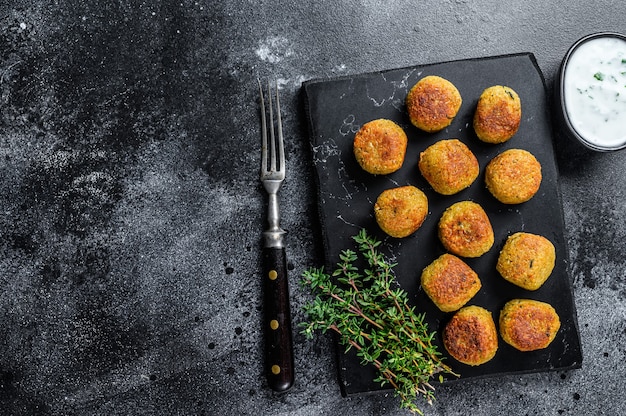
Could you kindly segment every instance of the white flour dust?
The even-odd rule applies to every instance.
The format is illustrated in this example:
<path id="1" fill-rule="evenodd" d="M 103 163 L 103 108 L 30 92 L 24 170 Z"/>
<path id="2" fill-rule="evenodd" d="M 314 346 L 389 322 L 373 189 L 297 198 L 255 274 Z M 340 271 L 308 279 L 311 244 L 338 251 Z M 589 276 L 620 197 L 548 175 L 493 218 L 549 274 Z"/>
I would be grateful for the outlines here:
<path id="1" fill-rule="evenodd" d="M 274 36 L 260 41 L 255 53 L 262 61 L 272 63 L 278 63 L 284 60 L 283 59 L 296 55 L 290 41 L 284 37 L 278 36 Z"/>

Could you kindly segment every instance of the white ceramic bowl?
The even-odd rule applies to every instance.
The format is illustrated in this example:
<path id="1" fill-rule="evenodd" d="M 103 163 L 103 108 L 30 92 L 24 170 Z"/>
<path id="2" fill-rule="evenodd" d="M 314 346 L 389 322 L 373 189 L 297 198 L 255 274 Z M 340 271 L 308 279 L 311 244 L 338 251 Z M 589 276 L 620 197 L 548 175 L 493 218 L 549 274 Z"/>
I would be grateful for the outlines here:
<path id="1" fill-rule="evenodd" d="M 571 46 L 561 64 L 555 86 L 557 113 L 559 124 L 568 136 L 578 141 L 591 150 L 605 152 L 626 148 L 626 36 L 618 33 L 608 32 L 601 32 L 585 36 Z"/>

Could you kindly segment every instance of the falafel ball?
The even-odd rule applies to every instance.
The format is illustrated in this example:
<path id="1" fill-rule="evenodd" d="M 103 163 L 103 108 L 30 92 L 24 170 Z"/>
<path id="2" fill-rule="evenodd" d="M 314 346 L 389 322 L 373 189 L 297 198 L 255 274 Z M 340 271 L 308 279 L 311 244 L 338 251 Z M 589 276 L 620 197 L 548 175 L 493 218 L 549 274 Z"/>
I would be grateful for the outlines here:
<path id="1" fill-rule="evenodd" d="M 508 237 L 499 255 L 496 266 L 497 270 L 505 280 L 525 289 L 533 291 L 539 289 L 549 277 L 554 269 L 556 258 L 556 253 L 554 245 L 546 238 L 542 236 L 525 232 L 518 232 Z"/>
<path id="2" fill-rule="evenodd" d="M 484 90 L 480 96 L 478 101 L 473 120 L 473 127 L 479 139 L 484 142 L 496 144 L 506 142 L 516 134 L 520 125 L 522 112 L 520 99 L 518 95 L 514 90 L 507 86 L 495 85 Z"/>
<path id="3" fill-rule="evenodd" d="M 500 334 L 505 342 L 517 349 L 521 351 L 533 351 L 546 348 L 555 338 L 561 325 L 559 316 L 555 310 L 550 304 L 536 300 L 526 299 L 513 299 L 505 304 L 500 313 L 499 322 L 499 326 Z"/>
<path id="4" fill-rule="evenodd" d="M 462 257 L 479 257 L 491 249 L 494 242 L 494 232 L 490 221 L 485 211 L 479 204 L 472 201 L 461 201 L 452 205 L 445 210 L 440 219 L 438 226 L 438 236 L 444 247 L 450 252 Z"/>
<path id="5" fill-rule="evenodd" d="M 541 164 L 530 152 L 522 149 L 510 149 L 503 152 L 490 161 L 485 168 L 485 183 L 487 188 L 496 199 L 505 204 L 518 204 L 526 202 L 532 198 L 539 190 L 542 179 Z"/>
<path id="6" fill-rule="evenodd" d="M 443 195 L 450 195 L 455 194 L 468 187 L 475 181 L 479 174 L 479 164 L 477 158 L 465 144 L 457 139 L 450 139 L 436 142 L 420 153 L 418 166 L 421 173 L 435 191 Z"/>
<path id="7" fill-rule="evenodd" d="M 461 259 L 449 253 L 445 253 L 435 260 L 424 269 L 421 275 L 421 285 L 427 295 L 440 310 L 444 312 L 450 312 L 458 310 L 468 302 L 481 289 L 481 282 L 476 272 Z"/>
<path id="8" fill-rule="evenodd" d="M 446 325 L 443 332 L 443 343 L 445 348 L 452 357 L 465 364 L 473 366 L 477 366 L 485 363 L 491 360 L 496 354 L 498 347 L 498 337 L 496 327 L 491 313 L 487 310 L 479 306 L 472 305 L 464 307 L 457 312 Z"/>
<path id="9" fill-rule="evenodd" d="M 357 161 L 364 170 L 372 174 L 380 175 L 384 175 L 392 173 L 400 169 L 404 161 L 408 140 L 406 134 L 402 128 L 393 121 L 385 119 L 376 119 L 364 124 L 355 135 L 353 145 L 353 151 Z"/>
<path id="10" fill-rule="evenodd" d="M 388 189 L 382 192 L 377 199 L 374 206 L 374 211 L 376 220 L 381 229 L 390 236 L 397 238 L 407 237 L 419 229 L 428 214 L 428 201 L 427 197 L 421 190 L 413 186 L 410 185 Z"/>
<path id="11" fill-rule="evenodd" d="M 423 131 L 430 133 L 439 131 L 449 126 L 461 107 L 462 101 L 461 95 L 453 83 L 439 76 L 430 75 L 419 80 L 411 89 L 407 95 L 406 100 L 407 111 L 412 124 Z"/>

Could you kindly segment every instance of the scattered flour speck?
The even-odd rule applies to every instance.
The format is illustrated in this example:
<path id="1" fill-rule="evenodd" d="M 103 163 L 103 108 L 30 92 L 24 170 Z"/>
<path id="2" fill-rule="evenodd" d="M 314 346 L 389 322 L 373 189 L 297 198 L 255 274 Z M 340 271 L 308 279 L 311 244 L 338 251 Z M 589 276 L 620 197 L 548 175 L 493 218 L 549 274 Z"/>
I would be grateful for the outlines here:
<path id="1" fill-rule="evenodd" d="M 263 62 L 276 63 L 283 61 L 284 59 L 295 55 L 293 48 L 289 40 L 283 37 L 278 36 L 274 36 L 261 41 L 255 52 L 255 53 Z"/>

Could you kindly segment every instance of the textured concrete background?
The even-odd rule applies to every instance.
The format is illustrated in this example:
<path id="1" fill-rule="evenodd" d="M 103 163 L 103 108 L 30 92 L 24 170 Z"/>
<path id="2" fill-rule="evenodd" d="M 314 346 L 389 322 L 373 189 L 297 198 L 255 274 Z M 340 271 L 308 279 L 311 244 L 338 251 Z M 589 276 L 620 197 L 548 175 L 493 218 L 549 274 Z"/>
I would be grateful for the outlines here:
<path id="1" fill-rule="evenodd" d="M 322 336 L 311 342 L 295 334 L 297 381 L 291 392 L 277 396 L 267 389 L 263 375 L 260 318 L 259 237 L 264 224 L 265 198 L 258 183 L 259 154 L 256 77 L 278 77 L 283 97 L 289 178 L 281 193 L 283 224 L 290 232 L 288 236 L 294 324 L 304 320 L 299 308 L 310 296 L 295 284 L 303 270 L 322 261 L 308 142 L 298 95 L 303 80 L 450 60 L 533 51 L 549 85 L 568 46 L 586 33 L 607 30 L 626 32 L 623 1 L 481 1 L 295 1 L 291 0 L 151 1 L 7 0 L 0 2 L 0 413 L 4 415 L 404 415 L 391 395 L 380 394 L 348 398 L 340 397 L 330 338 Z M 626 153 L 589 154 L 560 139 L 557 145 L 566 226 L 584 357 L 582 370 L 464 382 L 438 388 L 438 402 L 425 409 L 427 415 L 565 415 L 626 413 L 626 341 L 626 198 Z"/>

